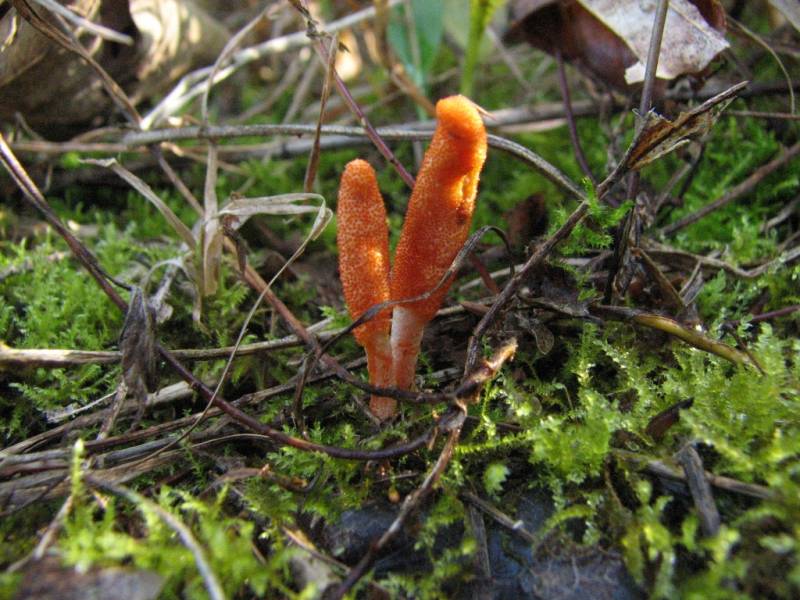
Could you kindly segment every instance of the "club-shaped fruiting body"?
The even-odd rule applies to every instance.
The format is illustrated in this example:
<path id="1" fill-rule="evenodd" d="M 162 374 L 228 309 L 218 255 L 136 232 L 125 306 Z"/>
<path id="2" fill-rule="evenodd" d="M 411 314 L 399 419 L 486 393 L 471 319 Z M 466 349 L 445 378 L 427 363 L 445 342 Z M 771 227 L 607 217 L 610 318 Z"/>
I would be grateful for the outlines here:
<path id="1" fill-rule="evenodd" d="M 339 250 L 340 277 L 347 306 L 354 321 L 372 306 L 389 300 L 389 273 L 390 267 L 388 233 L 385 210 L 374 171 L 366 161 L 354 160 L 347 165 L 341 179 L 338 197 L 337 220 L 337 242 Z M 355 339 L 364 347 L 367 357 L 370 383 L 380 386 L 387 386 L 391 384 L 392 358 L 389 338 L 391 313 L 388 308 L 354 330 Z M 370 409 L 379 419 L 384 420 L 394 415 L 396 401 L 390 398 L 373 396 L 370 401 Z"/>
<path id="2" fill-rule="evenodd" d="M 378 386 L 393 385 L 402 389 L 412 389 L 423 329 L 436 313 L 453 279 L 436 288 L 468 237 L 480 173 L 486 158 L 487 135 L 477 107 L 464 96 L 452 96 L 439 101 L 436 107 L 437 127 L 425 156 L 412 193 L 390 275 L 386 214 L 373 169 L 365 161 L 355 160 L 348 164 L 341 179 L 338 201 L 338 242 L 340 257 L 340 271 L 346 303 L 353 319 L 357 319 L 371 306 L 389 300 L 400 301 L 427 294 L 423 299 L 412 302 L 402 302 L 391 311 L 387 309 L 354 330 L 355 338 L 366 350 L 370 382 Z M 373 397 L 369 405 L 374 415 L 383 420 L 395 415 L 396 403 L 391 398 Z"/>
<path id="3" fill-rule="evenodd" d="M 444 275 L 468 237 L 480 173 L 487 154 L 487 135 L 477 107 L 465 96 L 452 96 L 439 101 L 436 106 L 437 125 L 431 144 L 426 152 L 410 199 L 391 274 L 391 299 L 398 300 L 419 296 L 433 289 Z M 391 342 L 393 358 L 393 384 L 402 389 L 410 389 L 413 385 L 417 359 L 424 327 L 435 315 L 452 282 L 452 278 L 425 299 L 394 307 L 391 331 Z"/>

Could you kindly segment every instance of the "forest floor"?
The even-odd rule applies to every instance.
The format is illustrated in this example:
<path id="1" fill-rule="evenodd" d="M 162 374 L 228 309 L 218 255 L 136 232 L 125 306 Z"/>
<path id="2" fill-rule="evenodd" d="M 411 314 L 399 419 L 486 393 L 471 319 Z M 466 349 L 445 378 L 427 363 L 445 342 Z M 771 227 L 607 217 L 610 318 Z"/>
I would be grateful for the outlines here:
<path id="1" fill-rule="evenodd" d="M 795 106 L 800 34 L 764 3 L 727 2 L 726 49 L 699 75 L 624 89 L 610 75 L 576 68 L 572 46 L 539 49 L 503 41 L 505 2 L 404 2 L 387 12 L 336 2 L 311 3 L 316 22 L 295 2 L 222 11 L 213 16 L 229 32 L 216 65 L 131 100 L 108 82 L 122 72 L 97 59 L 111 74 L 105 82 L 68 49 L 46 60 L 78 61 L 107 105 L 83 123 L 71 122 L 75 87 L 54 88 L 45 110 L 4 120 L 0 245 L 0 598 L 110 597 L 219 598 L 800 598 L 800 143 Z M 456 276 L 442 308 L 425 330 L 415 395 L 396 390 L 398 414 L 383 423 L 370 413 L 364 352 L 354 339 L 339 280 L 335 214 L 340 175 L 349 161 L 361 157 L 375 166 L 387 210 L 391 248 L 397 244 L 413 179 L 433 130 L 435 100 L 461 92 L 483 108 L 490 139 L 468 242 L 453 266 Z M 578 39 L 592 53 L 611 50 L 599 33 Z"/>

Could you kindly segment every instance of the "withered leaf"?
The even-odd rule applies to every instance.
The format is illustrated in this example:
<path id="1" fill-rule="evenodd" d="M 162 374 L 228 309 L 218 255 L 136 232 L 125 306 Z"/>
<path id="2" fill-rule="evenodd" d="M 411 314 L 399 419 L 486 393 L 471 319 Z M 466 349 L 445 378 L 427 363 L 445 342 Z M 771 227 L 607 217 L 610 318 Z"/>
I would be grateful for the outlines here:
<path id="1" fill-rule="evenodd" d="M 693 400 L 689 399 L 683 401 L 677 402 L 651 418 L 645 430 L 646 433 L 655 440 L 661 440 L 668 430 L 680 420 L 680 411 L 691 408 L 693 404 Z"/>
<path id="2" fill-rule="evenodd" d="M 681 113 L 673 122 L 651 111 L 644 117 L 644 123 L 621 163 L 629 170 L 637 170 L 694 139 L 701 137 L 709 131 L 722 111 L 727 107 L 737 93 L 746 86 L 748 82 L 741 82 L 689 111 Z"/>
<path id="3" fill-rule="evenodd" d="M 642 82 L 657 3 L 637 0 L 515 0 L 511 5 L 513 23 L 504 39 L 511 42 L 526 41 L 533 46 L 553 55 L 559 54 L 583 71 L 587 72 L 619 90 L 630 91 L 632 85 Z M 669 5 L 664 41 L 661 50 L 657 76 L 665 81 L 681 75 L 701 73 L 713 58 L 728 46 L 722 34 L 726 29 L 725 12 L 718 0 L 672 0 Z M 656 94 L 661 95 L 663 82 L 657 86 Z"/>
<path id="4" fill-rule="evenodd" d="M 128 310 L 123 326 L 119 342 L 120 350 L 122 354 L 121 363 L 123 374 L 123 379 L 130 393 L 142 403 L 146 400 L 148 389 L 154 386 L 156 369 L 155 328 L 155 315 L 142 290 L 135 286 L 132 291 Z"/>
<path id="5" fill-rule="evenodd" d="M 701 72 L 721 52 L 727 48 L 728 44 L 723 35 L 709 24 L 693 1 L 685 0 L 670 0 L 668 9 L 656 74 L 658 78 L 670 80 L 685 74 Z M 645 64 L 647 60 L 657 2 L 641 2 L 637 0 L 577 0 L 580 4 L 622 39 L 631 50 L 638 60 L 626 69 L 625 79 L 630 85 L 644 80 Z M 719 6 L 718 14 L 724 14 Z"/>
<path id="6" fill-rule="evenodd" d="M 510 5 L 514 21 L 504 37 L 505 41 L 514 43 L 524 41 L 552 55 L 559 53 L 578 68 L 593 75 L 608 84 L 620 90 L 628 89 L 623 75 L 626 68 L 636 62 L 636 57 L 621 39 L 575 0 L 517 0 Z"/>

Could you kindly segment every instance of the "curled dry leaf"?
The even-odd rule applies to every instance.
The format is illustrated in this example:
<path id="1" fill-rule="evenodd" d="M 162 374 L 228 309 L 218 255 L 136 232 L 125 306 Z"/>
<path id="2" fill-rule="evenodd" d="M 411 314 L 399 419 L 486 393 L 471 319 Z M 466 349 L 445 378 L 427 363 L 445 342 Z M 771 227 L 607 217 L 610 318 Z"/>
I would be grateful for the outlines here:
<path id="1" fill-rule="evenodd" d="M 572 63 L 581 70 L 589 73 L 617 89 L 626 89 L 624 74 L 625 68 L 635 62 L 635 57 L 631 51 L 617 35 L 574 0 L 517 0 L 511 4 L 513 24 L 504 37 L 507 42 L 525 42 L 552 55 L 560 52 L 564 59 Z"/>
<path id="2" fill-rule="evenodd" d="M 122 354 L 121 363 L 124 381 L 129 391 L 141 404 L 146 400 L 148 389 L 154 387 L 156 370 L 155 327 L 155 315 L 142 290 L 135 286 L 132 291 L 129 306 L 120 337 L 119 346 Z"/>
<path id="3" fill-rule="evenodd" d="M 670 0 L 668 9 L 656 76 L 662 79 L 670 80 L 684 74 L 701 72 L 721 52 L 729 46 L 723 35 L 709 23 L 695 4 L 704 4 L 710 7 L 716 6 L 718 10 L 708 13 L 714 15 L 717 24 L 724 30 L 724 14 L 718 2 L 691 2 L 687 0 Z M 620 37 L 636 56 L 637 62 L 626 69 L 624 78 L 628 84 L 643 82 L 657 2 L 606 0 L 578 0 L 582 5 Z"/>
<path id="4" fill-rule="evenodd" d="M 514 23 L 506 35 L 508 41 L 524 41 L 551 54 L 560 53 L 566 59 L 615 88 L 624 90 L 642 81 L 657 3 L 634 0 L 518 0 L 511 5 Z M 657 77 L 668 80 L 686 74 L 700 73 L 728 45 L 723 36 L 725 25 L 724 11 L 717 0 L 671 0 L 659 60 Z"/>
<path id="5" fill-rule="evenodd" d="M 691 110 L 681 113 L 673 122 L 651 110 L 643 117 L 636 136 L 620 164 L 598 188 L 599 192 L 604 191 L 609 182 L 618 180 L 622 173 L 640 169 L 664 155 L 709 132 L 721 113 L 741 90 L 747 86 L 748 82 L 741 82 L 724 91 Z"/>

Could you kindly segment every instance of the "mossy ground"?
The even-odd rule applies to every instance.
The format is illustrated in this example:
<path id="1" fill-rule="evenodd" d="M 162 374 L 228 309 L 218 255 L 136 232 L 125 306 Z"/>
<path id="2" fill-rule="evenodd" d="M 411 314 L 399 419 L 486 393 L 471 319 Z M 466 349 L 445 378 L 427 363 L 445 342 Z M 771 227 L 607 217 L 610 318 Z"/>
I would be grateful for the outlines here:
<path id="1" fill-rule="evenodd" d="M 764 372 L 725 360 L 631 324 L 560 318 L 547 321 L 555 343 L 545 354 L 531 334 L 507 324 L 522 340 L 518 353 L 470 409 L 471 422 L 416 532 L 419 547 L 432 553 L 438 531 L 466 519 L 462 490 L 473 490 L 513 517 L 515 499 L 527 489 L 548 490 L 556 507 L 538 537 L 618 551 L 641 589 L 655 598 L 791 598 L 800 596 L 800 312 L 749 325 L 753 306 L 761 313 L 800 303 L 800 267 L 795 260 L 747 280 L 721 270 L 710 271 L 695 306 L 711 337 L 747 346 Z M 366 465 L 270 444 L 233 439 L 204 450 L 184 446 L 184 460 L 145 474 L 128 484 L 189 525 L 229 597 L 313 597 L 313 589 L 297 590 L 289 562 L 300 551 L 287 541 L 286 531 L 313 517 L 335 522 L 344 511 L 411 493 L 439 454 L 436 445 L 383 465 Z M 15 272 L 0 281 L 0 341 L 16 348 L 114 349 L 124 318 L 66 251 L 66 245 L 45 227 L 21 234 L 21 220 L 39 218 L 17 203 L 0 213 L 0 272 Z M 79 449 L 73 455 L 72 506 L 54 545 L 65 563 L 83 566 L 131 565 L 156 571 L 166 578 L 164 597 L 206 597 L 192 554 L 153 511 L 84 486 Z M 183 257 L 177 238 L 158 212 L 135 193 L 71 187 L 49 199 L 60 218 L 81 224 L 81 237 L 110 275 L 154 291 L 164 268 L 158 262 Z M 755 191 L 680 232 L 671 241 L 675 247 L 744 267 L 778 257 L 797 226 L 796 217 L 763 234 L 761 226 L 800 191 L 797 160 L 764 180 Z M 0 431 L 5 447 L 47 429 L 46 411 L 88 403 L 114 390 L 121 373 L 116 365 L 0 371 Z M 796 127 L 777 131 L 765 120 L 722 115 L 681 205 L 657 222 L 671 222 L 722 195 L 773 156 L 784 138 L 796 139 Z M 303 400 L 312 440 L 329 445 L 373 449 L 415 436 L 431 421 L 431 407 L 404 406 L 401 420 L 378 431 L 352 400 L 360 394 L 340 382 L 309 385 Z M 201 323 L 192 319 L 193 293 L 181 272 L 167 301 L 175 311 L 158 336 L 168 348 L 226 346 L 234 341 L 255 295 L 237 278 L 234 262 L 225 259 L 219 292 L 205 302 Z M 540 174 L 500 153 L 492 152 L 483 175 L 474 225 L 505 225 L 515 205 L 532 193 L 546 197 L 552 232 L 575 206 Z M 769 488 L 770 498 L 757 500 L 729 490 L 714 490 L 723 526 L 715 536 L 704 537 L 690 497 L 640 467 L 648 460 L 668 460 L 689 441 L 697 446 L 708 472 Z M 438 554 L 429 573 L 393 573 L 379 582 L 394 595 L 445 597 L 452 582 L 467 579 L 476 541 L 467 529 L 459 543 Z M 595 206 L 589 218 L 550 260 L 581 299 L 599 299 L 601 286 L 565 262 L 612 246 L 610 231 L 624 212 Z M 220 180 L 220 199 L 245 186 L 249 196 L 294 192 L 301 189 L 306 157 L 293 160 L 243 163 L 241 173 L 228 173 Z M 303 353 L 297 349 L 238 359 L 223 392 L 228 399 L 285 382 L 297 373 Z M 61 503 L 42 500 L 3 518 L 1 562 L 7 566 L 27 554 Z M 299 271 L 276 283 L 276 293 L 306 325 L 331 315 L 343 322 L 341 304 L 320 299 L 320 280 Z M 564 127 L 517 137 L 578 182 L 582 178 Z M 466 317 L 440 343 L 427 348 L 421 374 L 456 366 L 474 319 Z M 334 204 L 339 171 L 347 161 L 372 149 L 323 151 L 315 189 Z M 579 132 L 594 172 L 604 173 L 608 140 L 595 118 L 580 119 Z M 491 110 L 517 94 L 504 67 L 495 65 L 483 75 L 498 85 L 478 87 L 476 101 Z M 290 418 L 291 394 L 282 394 L 247 409 L 265 422 L 279 422 L 287 433 L 299 434 Z M 400 179 L 387 169 L 379 177 L 396 239 L 407 194 Z M 655 439 L 644 432 L 653 416 L 686 399 L 693 402 L 663 437 Z M 277 239 L 301 240 L 312 221 L 308 218 L 263 218 Z M 672 154 L 644 171 L 645 184 L 658 191 L 684 158 Z M 198 411 L 199 402 L 189 400 L 145 414 L 141 428 Z M 286 334 L 264 307 L 250 325 L 247 342 Z M 335 228 L 332 224 L 306 252 L 335 265 Z M 268 469 L 275 476 L 218 484 L 221 473 L 243 466 Z M 157 178 L 153 184 L 188 225 L 197 217 Z M 192 363 L 198 377 L 219 376 L 224 360 Z M 332 350 L 342 360 L 359 356 L 358 346 L 346 339 Z M 260 237 L 255 227 L 244 233 L 258 265 Z M 452 51 L 443 46 L 434 70 L 457 64 Z M 93 439 L 97 429 L 74 431 L 61 447 L 73 448 L 74 438 Z M 384 106 L 370 116 L 375 122 L 403 120 Z M 196 167 L 185 172 L 193 189 L 202 190 L 202 172 Z M 410 144 L 394 144 L 402 162 L 414 163 Z M 5 574 L 2 595 L 10 595 L 20 576 Z M 160 364 L 161 385 L 176 381 L 175 376 Z M 730 109 L 759 108 L 759 102 L 736 101 Z M 123 419 L 115 431 L 122 434 L 132 423 Z M 733 321 L 738 340 L 722 325 Z"/>

